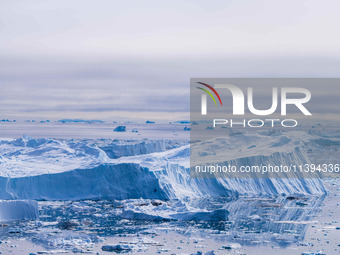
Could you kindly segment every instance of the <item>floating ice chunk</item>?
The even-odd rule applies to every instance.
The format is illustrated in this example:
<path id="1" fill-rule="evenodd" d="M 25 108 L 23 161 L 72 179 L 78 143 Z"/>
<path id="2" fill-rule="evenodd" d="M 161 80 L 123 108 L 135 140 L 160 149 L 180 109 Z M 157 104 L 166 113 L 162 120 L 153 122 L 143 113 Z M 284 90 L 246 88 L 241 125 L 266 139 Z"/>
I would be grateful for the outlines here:
<path id="1" fill-rule="evenodd" d="M 117 141 L 107 145 L 99 147 L 107 154 L 108 157 L 113 159 L 118 158 L 125 156 L 131 156 L 148 154 L 156 152 L 164 152 L 165 150 L 165 145 L 163 140 L 145 140 L 137 142 L 135 141 L 131 142 L 121 141 Z"/>
<path id="2" fill-rule="evenodd" d="M 24 220 L 35 220 L 39 218 L 38 204 L 36 201 L 24 200 L 8 201 L 0 200 L 0 221 Z"/>
<path id="3" fill-rule="evenodd" d="M 79 223 L 72 221 L 60 221 L 57 225 L 57 227 L 63 230 L 68 230 L 73 228 L 80 225 L 79 224 Z"/>
<path id="4" fill-rule="evenodd" d="M 223 209 L 219 209 L 211 212 L 194 212 L 180 213 L 171 215 L 173 218 L 184 221 L 224 221 L 228 220 L 229 211 Z"/>
<path id="5" fill-rule="evenodd" d="M 118 126 L 112 131 L 117 132 L 126 132 L 126 126 Z"/>
<path id="6" fill-rule="evenodd" d="M 221 247 L 224 249 L 230 250 L 233 249 L 237 249 L 241 248 L 241 245 L 238 243 L 230 243 L 232 244 L 224 245 Z"/>
<path id="7" fill-rule="evenodd" d="M 121 217 L 125 219 L 136 220 L 154 221 L 170 221 L 171 219 L 163 217 L 156 215 L 150 215 L 145 213 L 132 211 L 133 210 L 124 210 L 122 214 L 121 213 Z"/>
<path id="8" fill-rule="evenodd" d="M 45 251 L 38 251 L 37 254 L 60 254 L 69 253 L 69 251 L 65 250 L 47 250 Z"/>
<path id="9" fill-rule="evenodd" d="M 132 245 L 126 245 L 117 244 L 113 245 L 105 245 L 101 247 L 102 251 L 113 252 L 119 253 L 122 252 L 128 252 L 132 251 L 133 247 Z"/>

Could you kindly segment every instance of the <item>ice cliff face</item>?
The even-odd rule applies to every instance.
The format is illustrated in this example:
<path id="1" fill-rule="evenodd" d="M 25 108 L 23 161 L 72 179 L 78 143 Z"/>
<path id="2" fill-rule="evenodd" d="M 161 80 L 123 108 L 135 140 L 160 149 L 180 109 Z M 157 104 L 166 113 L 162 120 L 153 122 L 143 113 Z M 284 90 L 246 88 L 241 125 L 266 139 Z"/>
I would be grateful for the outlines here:
<path id="1" fill-rule="evenodd" d="M 1 201 L 0 199 L 0 223 L 1 221 L 22 220 L 34 220 L 38 219 L 39 214 L 38 207 L 38 203 L 35 201 L 24 201 L 20 200 L 12 201 Z"/>
<path id="2" fill-rule="evenodd" d="M 321 180 L 314 178 L 240 178 L 191 178 L 189 168 L 174 164 L 168 164 L 164 172 L 157 172 L 155 173 L 159 180 L 162 187 L 169 197 L 183 199 L 186 197 L 198 198 L 199 197 L 222 197 L 243 195 L 262 196 L 290 195 L 295 194 L 321 194 L 326 193 L 326 191 Z"/>
<path id="3" fill-rule="evenodd" d="M 94 199 L 114 199 L 139 198 L 144 197 L 164 199 L 169 198 L 160 186 L 158 180 L 152 171 L 137 164 L 129 163 L 123 164 L 102 164 L 96 167 L 89 169 L 78 169 L 61 173 L 51 174 L 46 174 L 16 178 L 12 178 L 0 177 L 0 197 L 3 199 L 24 199 L 47 200 L 71 200 Z"/>
<path id="4" fill-rule="evenodd" d="M 77 140 L 33 139 L 26 137 L 21 139 L 1 139 L 0 144 L 0 199 L 76 200 L 85 199 L 127 199 L 132 198 L 163 199 L 177 199 L 211 197 L 224 197 L 244 195 L 263 195 L 268 196 L 298 194 L 322 194 L 326 192 L 321 180 L 316 178 L 303 178 L 297 174 L 294 178 L 259 178 L 255 175 L 250 174 L 241 178 L 192 178 L 189 167 L 190 147 L 187 145 L 165 151 L 164 141 L 158 140 L 154 141 L 118 142 L 95 140 Z M 306 152 L 309 143 L 315 145 L 315 135 L 300 132 L 282 133 L 259 133 L 234 135 L 228 138 L 218 139 L 208 144 L 209 149 L 190 156 L 203 161 L 210 159 L 223 163 L 231 163 L 235 165 L 249 165 L 269 162 L 273 164 L 292 163 L 300 164 L 310 161 Z M 220 152 L 228 151 L 227 155 Z"/>

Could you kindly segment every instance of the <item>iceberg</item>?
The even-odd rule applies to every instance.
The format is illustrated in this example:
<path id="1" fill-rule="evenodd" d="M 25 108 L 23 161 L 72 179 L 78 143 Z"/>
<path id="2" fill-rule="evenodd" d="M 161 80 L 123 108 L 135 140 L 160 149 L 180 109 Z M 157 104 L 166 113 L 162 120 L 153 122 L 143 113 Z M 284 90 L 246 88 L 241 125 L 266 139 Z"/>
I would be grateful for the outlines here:
<path id="1" fill-rule="evenodd" d="M 144 140 L 142 141 L 131 141 L 133 142 L 125 141 L 115 141 L 104 146 L 99 147 L 107 154 L 107 156 L 113 159 L 125 156 L 133 156 L 137 155 L 148 154 L 156 152 L 164 152 L 165 150 L 165 144 L 163 140 Z"/>
<path id="2" fill-rule="evenodd" d="M 251 165 L 269 162 L 274 164 L 294 162 L 298 164 L 310 161 L 310 155 L 306 151 L 312 147 L 314 151 L 324 150 L 325 142 L 319 142 L 319 136 L 300 131 L 268 133 L 237 133 L 225 138 L 218 138 L 209 142 L 204 142 L 204 146 L 208 146 L 208 154 L 196 149 L 194 154 L 190 150 L 190 146 L 203 146 L 198 143 L 188 145 L 160 140 L 117 140 L 101 139 L 95 140 L 83 139 L 79 140 L 69 139 L 35 139 L 28 137 L 17 139 L 0 139 L 0 199 L 72 200 L 93 199 L 158 199 L 162 200 L 175 199 L 184 200 L 188 198 L 252 196 L 318 195 L 328 193 L 320 178 L 308 178 L 297 174 L 291 178 L 260 178 L 255 174 L 249 174 L 241 177 L 227 178 L 219 178 L 215 176 L 207 178 L 195 178 L 190 170 L 190 156 L 195 160 L 229 163 L 236 165 Z M 337 142 L 327 143 L 336 147 Z M 228 154 L 222 153 L 227 150 Z"/>
<path id="3" fill-rule="evenodd" d="M 117 132 L 126 132 L 126 126 L 118 126 L 112 131 Z"/>
<path id="4" fill-rule="evenodd" d="M 26 200 L 14 200 L 16 201 L 10 200 L 0 200 L 0 222 L 3 221 L 29 220 L 35 220 L 39 218 L 38 204 L 36 201 Z"/>
<path id="5" fill-rule="evenodd" d="M 60 173 L 50 174 L 45 174 L 15 178 L 0 177 L 0 197 L 3 199 L 24 199 L 47 200 L 71 200 L 94 199 L 119 199 L 136 198 L 144 197 L 162 199 L 167 199 L 168 197 L 161 187 L 159 181 L 152 171 L 137 164 L 129 163 L 124 164 L 103 164 L 90 169 L 77 169 Z"/>

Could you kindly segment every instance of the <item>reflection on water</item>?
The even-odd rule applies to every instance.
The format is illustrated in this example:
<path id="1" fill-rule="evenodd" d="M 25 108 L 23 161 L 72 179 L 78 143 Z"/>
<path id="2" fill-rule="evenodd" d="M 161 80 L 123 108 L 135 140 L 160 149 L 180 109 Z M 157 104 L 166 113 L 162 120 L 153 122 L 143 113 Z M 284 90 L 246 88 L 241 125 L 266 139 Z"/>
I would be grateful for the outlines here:
<path id="1" fill-rule="evenodd" d="M 134 236 L 152 236 L 172 231 L 186 238 L 194 234 L 204 238 L 210 238 L 223 242 L 230 241 L 244 245 L 256 245 L 266 243 L 272 243 L 284 247 L 303 240 L 309 223 L 313 222 L 313 218 L 321 207 L 324 197 L 292 197 L 264 198 L 244 198 L 233 199 L 227 198 L 191 200 L 185 201 L 185 206 L 193 210 L 210 211 L 225 209 L 229 212 L 225 221 L 218 221 L 213 218 L 209 220 L 194 220 L 190 221 L 172 220 L 165 221 L 161 220 L 154 221 L 146 220 L 123 219 L 121 215 L 126 203 L 134 203 L 136 208 L 145 206 L 149 203 L 145 200 L 113 201 L 48 202 L 44 201 L 39 202 L 39 211 L 40 217 L 39 221 L 27 221 L 4 223 L 0 229 L 1 239 L 22 237 L 30 239 L 34 242 L 48 248 L 56 248 L 71 249 L 74 245 L 74 240 L 78 240 L 77 245 L 82 242 L 89 244 L 99 242 L 102 237 L 115 236 L 125 237 Z M 165 205 L 161 210 L 172 210 L 171 205 L 176 206 L 176 201 L 161 201 Z M 154 203 L 156 209 L 160 204 Z"/>

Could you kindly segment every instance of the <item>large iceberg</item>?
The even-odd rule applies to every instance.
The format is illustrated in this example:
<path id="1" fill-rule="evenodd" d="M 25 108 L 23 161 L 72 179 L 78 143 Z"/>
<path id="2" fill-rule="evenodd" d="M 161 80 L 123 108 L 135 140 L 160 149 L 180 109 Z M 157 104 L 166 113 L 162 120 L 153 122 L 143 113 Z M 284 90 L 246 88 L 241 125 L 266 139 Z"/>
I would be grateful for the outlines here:
<path id="1" fill-rule="evenodd" d="M 128 199 L 132 198 L 161 199 L 177 199 L 211 197 L 224 197 L 244 195 L 262 195 L 269 196 L 297 194 L 323 194 L 327 192 L 320 178 L 307 178 L 297 175 L 292 178 L 259 178 L 255 175 L 244 176 L 240 178 L 192 178 L 190 171 L 190 145 L 179 143 L 177 147 L 167 146 L 164 140 L 121 141 L 93 140 L 81 140 L 35 139 L 28 137 L 17 139 L 0 139 L 0 199 L 72 200 L 87 199 Z M 293 162 L 297 163 L 310 162 L 306 152 L 309 143 L 314 146 L 320 137 L 300 131 L 281 133 L 263 133 L 235 134 L 229 137 L 216 139 L 209 144 L 209 155 L 203 153 L 191 156 L 205 160 L 209 157 L 222 163 L 231 162 L 236 165 L 245 164 L 256 164 L 266 162 L 278 163 Z M 219 152 L 228 150 L 228 155 Z M 200 146 L 198 143 L 191 146 Z"/>

